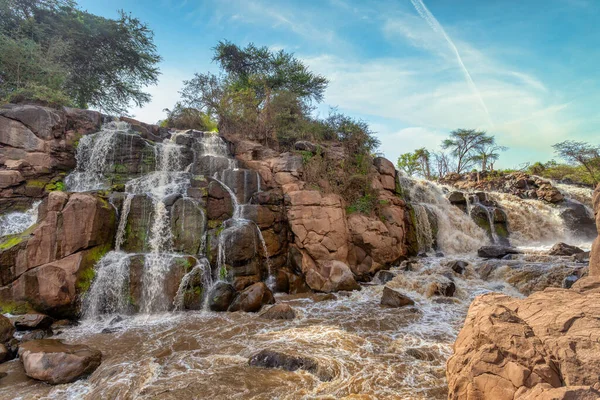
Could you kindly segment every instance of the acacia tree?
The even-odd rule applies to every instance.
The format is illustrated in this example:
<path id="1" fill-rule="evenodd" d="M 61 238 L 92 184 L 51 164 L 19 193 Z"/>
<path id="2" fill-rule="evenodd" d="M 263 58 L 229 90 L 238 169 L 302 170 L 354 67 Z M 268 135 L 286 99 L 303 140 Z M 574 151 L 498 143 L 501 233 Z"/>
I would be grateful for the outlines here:
<path id="1" fill-rule="evenodd" d="M 419 164 L 420 172 L 425 179 L 429 180 L 431 179 L 430 156 L 430 152 L 425 147 L 415 150 L 415 156 L 417 157 Z"/>
<path id="2" fill-rule="evenodd" d="M 568 162 L 575 164 L 581 165 L 587 172 L 595 185 L 597 185 L 600 174 L 600 147 L 592 145 L 586 142 L 581 142 L 568 140 L 552 145 L 556 153 Z"/>
<path id="3" fill-rule="evenodd" d="M 473 161 L 480 163 L 481 167 L 481 171 L 494 170 L 494 163 L 498 160 L 500 156 L 500 152 L 505 151 L 509 148 L 495 144 L 495 139 L 493 143 L 487 144 L 481 146 L 477 149 L 477 153 L 473 157 Z"/>
<path id="4" fill-rule="evenodd" d="M 451 155 L 456 159 L 456 172 L 460 174 L 471 168 L 475 162 L 474 158 L 482 147 L 487 146 L 494 145 L 495 140 L 493 136 L 488 136 L 485 131 L 468 130 L 464 129 L 458 129 L 450 133 L 450 137 L 442 142 L 442 148 L 445 150 L 449 150 Z"/>

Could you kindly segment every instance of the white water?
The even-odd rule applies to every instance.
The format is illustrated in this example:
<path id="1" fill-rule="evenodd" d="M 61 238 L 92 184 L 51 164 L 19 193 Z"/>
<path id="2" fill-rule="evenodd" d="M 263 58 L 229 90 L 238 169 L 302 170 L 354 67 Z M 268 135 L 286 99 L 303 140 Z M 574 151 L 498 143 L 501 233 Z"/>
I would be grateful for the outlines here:
<path id="1" fill-rule="evenodd" d="M 41 202 L 37 200 L 30 209 L 24 212 L 11 212 L 0 216 L 0 237 L 10 235 L 21 233 L 25 231 L 37 222 L 38 212 L 38 208 Z"/>
<path id="2" fill-rule="evenodd" d="M 124 200 L 121 212 L 119 219 L 119 223 L 116 236 L 115 245 L 115 250 L 120 252 L 124 239 L 125 231 L 130 210 L 131 204 L 132 198 L 133 200 L 134 194 L 129 193 Z"/>
<path id="3" fill-rule="evenodd" d="M 209 262 L 206 258 L 197 259 L 197 264 L 187 273 L 186 273 L 182 279 L 173 303 L 174 309 L 179 311 L 184 310 L 185 292 L 189 288 L 193 278 L 199 276 L 202 284 L 204 301 L 202 309 L 204 309 L 207 298 L 206 294 L 207 294 L 209 288 L 213 286 L 213 280 L 211 272 L 211 267 Z"/>
<path id="4" fill-rule="evenodd" d="M 95 266 L 95 271 L 96 275 L 92 284 L 83 301 L 83 315 L 84 319 L 95 318 L 102 314 L 122 314 L 127 313 L 129 305 L 129 289 L 130 257 L 133 255 L 118 251 L 111 251 L 104 256 Z"/>
<path id="5" fill-rule="evenodd" d="M 114 151 L 114 147 L 116 143 L 117 134 L 122 133 L 128 133 L 130 125 L 124 122 L 118 121 L 113 121 L 102 126 L 101 131 L 94 134 L 83 136 L 80 140 L 78 145 L 76 154 L 77 166 L 75 170 L 64 179 L 68 190 L 75 192 L 81 192 L 104 189 L 107 188 L 106 175 L 111 165 L 107 163 L 108 155 Z"/>
<path id="6" fill-rule="evenodd" d="M 449 202 L 445 196 L 442 187 L 432 182 L 417 180 L 405 177 L 400 177 L 400 183 L 406 193 L 409 200 L 415 209 L 419 206 L 426 208 L 434 214 L 437 220 L 438 232 L 436 240 L 438 249 L 446 254 L 468 254 L 476 252 L 481 246 L 488 244 L 489 240 L 484 230 L 479 227 L 469 216 Z M 424 227 L 420 232 L 426 235 L 431 232 L 431 228 Z M 417 217 L 422 222 L 425 218 L 424 209 Z M 433 238 L 422 238 L 423 243 L 433 243 Z"/>

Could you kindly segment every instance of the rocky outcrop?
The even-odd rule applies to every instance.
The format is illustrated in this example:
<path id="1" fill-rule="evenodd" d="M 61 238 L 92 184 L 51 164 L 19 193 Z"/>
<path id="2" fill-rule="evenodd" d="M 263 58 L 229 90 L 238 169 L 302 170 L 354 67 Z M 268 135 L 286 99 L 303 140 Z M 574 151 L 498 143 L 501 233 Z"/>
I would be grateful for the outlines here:
<path id="1" fill-rule="evenodd" d="M 440 183 L 455 186 L 458 190 L 475 191 L 492 191 L 512 194 L 520 198 L 539 199 L 551 203 L 558 203 L 565 199 L 559 190 L 548 181 L 538 177 L 519 172 L 504 174 L 493 171 L 491 172 L 485 171 L 485 172 L 461 174 L 452 173 L 443 178 Z M 456 196 L 454 199 L 459 200 Z"/>
<path id="2" fill-rule="evenodd" d="M 86 376 L 92 373 L 101 364 L 102 354 L 98 351 L 82 345 L 71 345 L 65 344 L 58 340 L 46 339 L 41 340 L 34 340 L 21 344 L 19 351 L 19 357 L 22 361 L 25 372 L 29 377 L 51 384 L 60 384 L 69 383 Z"/>
<path id="3" fill-rule="evenodd" d="M 291 355 L 281 352 L 269 350 L 264 350 L 250 357 L 249 362 L 250 366 L 266 368 L 278 368 L 292 372 L 299 370 L 304 370 L 318 376 L 321 381 L 330 381 L 333 377 L 323 368 L 321 368 L 317 362 L 311 358 Z"/>
<path id="4" fill-rule="evenodd" d="M 490 399 L 595 398 L 599 396 L 600 355 L 600 282 L 595 277 L 579 280 L 571 289 L 548 289 L 533 294 L 525 299 L 516 299 L 500 294 L 487 294 L 477 297 L 471 305 L 464 325 L 454 345 L 454 355 L 448 360 L 447 371 L 450 399 Z"/>
<path id="5" fill-rule="evenodd" d="M 589 269 L 589 275 L 592 276 L 600 277 L 600 235 L 593 241 L 592 249 L 590 254 Z M 600 229 L 600 183 L 594 191 L 593 196 L 593 207 L 595 218 L 596 224 Z"/>
<path id="6" fill-rule="evenodd" d="M 266 304 L 272 304 L 276 302 L 269 288 L 262 282 L 258 282 L 241 291 L 229 306 L 228 311 L 234 312 L 236 311 L 253 312 L 257 312 Z"/>
<path id="7" fill-rule="evenodd" d="M 493 245 L 491 246 L 483 246 L 479 248 L 477 253 L 479 257 L 486 258 L 501 258 L 507 255 L 512 254 L 519 254 L 518 250 L 512 247 L 504 246 Z"/>
<path id="8" fill-rule="evenodd" d="M 114 208 L 102 196 L 91 194 L 52 192 L 44 201 L 40 207 L 38 223 L 24 233 L 3 238 L 0 247 L 0 301 L 27 303 L 39 311 L 58 316 L 74 315 L 77 297 L 90 286 L 93 275 L 93 267 L 96 261 L 110 248 L 114 238 L 116 215 Z"/>
<path id="9" fill-rule="evenodd" d="M 6 317 L 4 315 L 0 314 L 0 344 L 2 344 L 6 343 L 12 338 L 15 331 L 15 329 L 13 325 L 10 320 Z"/>
<path id="10" fill-rule="evenodd" d="M 75 155 L 75 146 L 81 136 L 98 131 L 102 123 L 104 116 L 98 112 L 66 108 L 56 109 L 34 105 L 8 104 L 0 107 L 0 211 L 27 209 L 34 199 L 44 197 L 48 191 L 54 190 L 56 183 L 62 179 L 61 174 L 74 168 L 76 164 Z"/>

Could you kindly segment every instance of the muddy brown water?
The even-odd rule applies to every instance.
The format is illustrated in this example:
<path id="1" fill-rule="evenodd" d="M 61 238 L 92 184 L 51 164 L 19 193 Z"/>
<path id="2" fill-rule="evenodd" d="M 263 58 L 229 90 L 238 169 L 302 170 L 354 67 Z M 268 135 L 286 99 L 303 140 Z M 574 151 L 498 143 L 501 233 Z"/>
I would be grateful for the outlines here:
<path id="1" fill-rule="evenodd" d="M 289 321 L 264 320 L 257 314 L 235 313 L 187 312 L 129 316 L 111 326 L 117 332 L 101 333 L 113 317 L 100 321 L 86 321 L 55 336 L 69 343 L 81 343 L 102 350 L 103 364 L 88 378 L 71 384 L 52 386 L 27 378 L 18 359 L 0 365 L 0 371 L 9 374 L 0 380 L 0 399 L 339 399 L 446 399 L 445 364 L 471 301 L 477 295 L 491 290 L 519 296 L 514 288 L 501 280 L 482 281 L 470 267 L 464 276 L 454 276 L 457 290 L 453 298 L 427 297 L 427 286 L 449 272 L 442 265 L 444 260 L 427 261 L 418 272 L 402 271 L 387 286 L 400 290 L 416 300 L 416 307 L 393 309 L 379 306 L 383 285 L 368 285 L 358 292 L 336 294 L 337 299 L 322 301 L 323 295 L 277 296 L 277 301 L 289 304 L 297 310 L 297 319 Z M 307 371 L 289 371 L 251 367 L 248 358 L 264 349 L 268 349 L 311 358 L 318 362 L 320 370 L 334 379 L 326 381 Z"/>

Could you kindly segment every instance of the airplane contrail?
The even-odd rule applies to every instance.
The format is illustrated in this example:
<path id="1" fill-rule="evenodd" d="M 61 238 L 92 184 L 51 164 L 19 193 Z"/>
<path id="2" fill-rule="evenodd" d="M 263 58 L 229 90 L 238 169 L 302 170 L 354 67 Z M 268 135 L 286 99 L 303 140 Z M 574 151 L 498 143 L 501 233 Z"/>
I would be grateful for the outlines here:
<path id="1" fill-rule="evenodd" d="M 493 124 L 487 107 L 480 93 L 464 63 L 457 48 L 451 39 L 447 34 L 439 22 L 428 9 L 422 0 L 410 0 L 419 14 L 430 26 L 434 31 L 442 34 L 445 39 L 453 51 L 466 79 L 469 86 L 472 91 L 477 97 L 481 106 L 485 113 L 491 127 Z"/>

